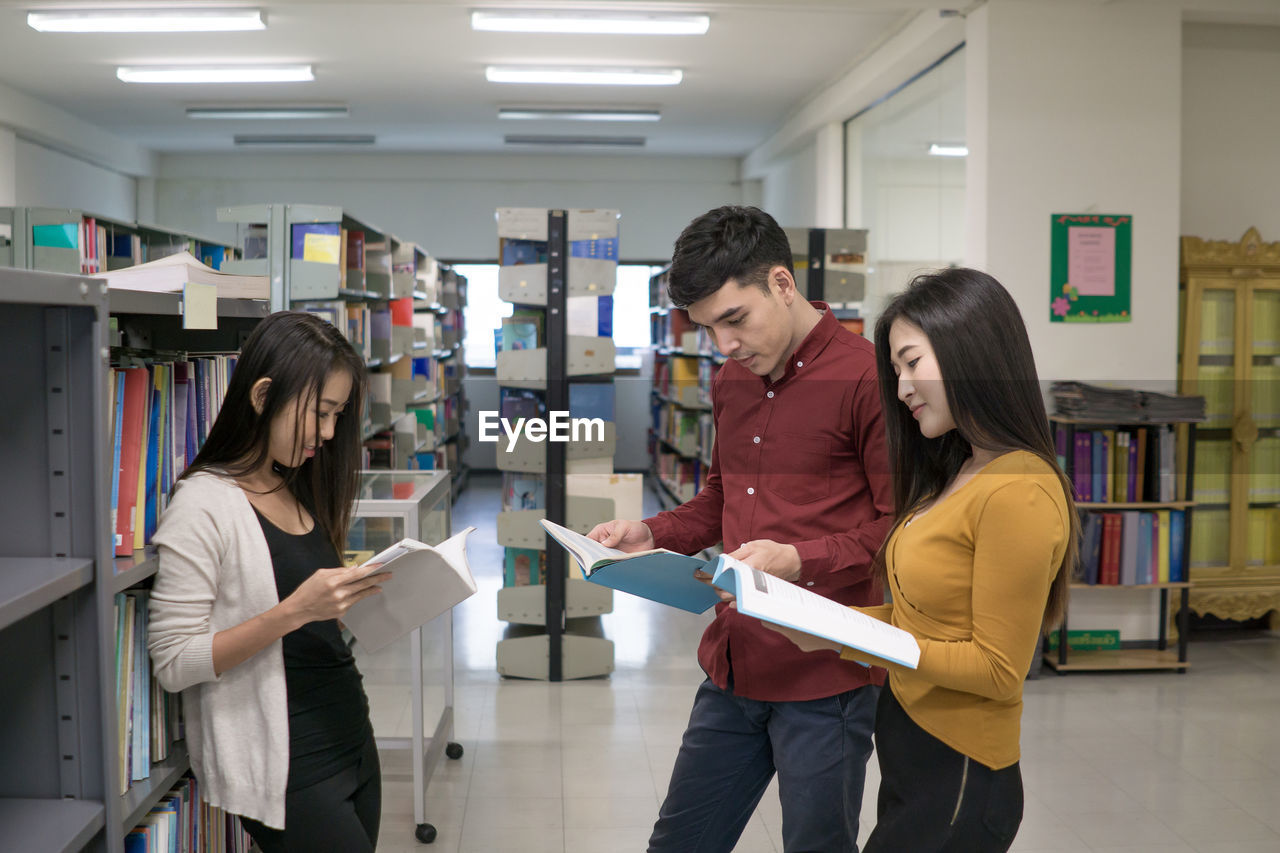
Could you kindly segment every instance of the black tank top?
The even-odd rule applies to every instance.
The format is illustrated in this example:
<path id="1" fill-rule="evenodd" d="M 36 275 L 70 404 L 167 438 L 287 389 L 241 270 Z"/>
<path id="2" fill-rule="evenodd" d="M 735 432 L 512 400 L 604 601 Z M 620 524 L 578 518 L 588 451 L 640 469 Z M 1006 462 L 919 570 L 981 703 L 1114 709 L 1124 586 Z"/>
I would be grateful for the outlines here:
<path id="1" fill-rule="evenodd" d="M 312 785 L 355 763 L 372 732 L 367 701 L 353 655 L 343 640 L 336 620 L 313 621 L 283 637 L 283 653 L 288 699 L 290 742 L 290 763 L 287 790 L 292 791 Z M 318 523 L 307 534 L 295 535 L 280 530 L 254 508 L 269 546 L 279 599 L 283 601 L 318 569 L 342 566 L 338 554 Z"/>

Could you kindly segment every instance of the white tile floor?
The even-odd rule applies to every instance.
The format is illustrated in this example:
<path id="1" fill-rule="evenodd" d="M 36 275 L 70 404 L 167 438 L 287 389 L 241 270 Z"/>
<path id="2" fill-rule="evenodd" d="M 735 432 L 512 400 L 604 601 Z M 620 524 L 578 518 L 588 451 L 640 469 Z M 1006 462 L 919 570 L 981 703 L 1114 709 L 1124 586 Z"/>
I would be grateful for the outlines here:
<path id="1" fill-rule="evenodd" d="M 427 818 L 440 833 L 430 848 L 413 839 L 413 799 L 407 752 L 383 752 L 384 806 L 379 851 L 458 853 L 628 853 L 643 851 L 670 773 L 695 689 L 703 677 L 693 654 L 706 619 L 617 593 L 613 613 L 602 619 L 603 630 L 615 643 L 616 672 L 607 678 L 553 684 L 500 678 L 494 671 L 494 647 L 505 627 L 494 616 L 502 553 L 493 536 L 499 494 L 497 478 L 475 477 L 454 508 L 454 527 L 477 525 L 468 549 L 481 591 L 455 611 L 455 739 L 466 748 L 461 760 L 442 762 L 428 786 Z M 1188 674 L 1044 675 L 1026 685 L 1022 749 L 1027 811 L 1013 851 L 1277 853 L 1280 841 L 1280 636 L 1264 633 L 1240 639 L 1194 642 Z M 406 679 L 408 652 L 399 647 L 362 661 L 376 729 L 383 734 L 408 733 L 410 712 Z M 781 816 L 775 788 L 769 789 L 736 849 L 745 853 L 782 853 Z M 862 840 L 873 826 L 878 773 L 872 757 L 863 805 Z M 442 702 L 439 686 L 428 689 L 428 706 Z"/>

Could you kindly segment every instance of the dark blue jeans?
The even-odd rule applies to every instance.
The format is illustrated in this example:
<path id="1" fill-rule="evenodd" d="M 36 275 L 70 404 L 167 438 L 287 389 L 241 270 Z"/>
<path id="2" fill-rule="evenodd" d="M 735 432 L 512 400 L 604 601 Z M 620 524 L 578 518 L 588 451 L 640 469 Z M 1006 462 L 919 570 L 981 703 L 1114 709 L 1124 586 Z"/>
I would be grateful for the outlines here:
<path id="1" fill-rule="evenodd" d="M 793 702 L 765 702 L 742 698 L 720 689 L 708 679 L 699 687 L 669 787 L 649 844 L 649 853 L 716 853 L 733 849 L 775 772 L 779 778 L 785 853 L 855 853 L 866 763 L 872 750 L 872 734 L 879 688 L 870 685 L 823 699 Z"/>

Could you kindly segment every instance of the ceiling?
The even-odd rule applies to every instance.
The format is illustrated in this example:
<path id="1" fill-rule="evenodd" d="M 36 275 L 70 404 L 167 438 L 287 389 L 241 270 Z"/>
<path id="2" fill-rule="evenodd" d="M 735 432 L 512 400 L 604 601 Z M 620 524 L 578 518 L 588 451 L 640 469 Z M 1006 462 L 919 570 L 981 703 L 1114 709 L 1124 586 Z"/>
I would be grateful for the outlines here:
<path id="1" fill-rule="evenodd" d="M 159 152 L 232 151 L 235 133 L 375 134 L 375 150 L 461 152 L 528 150 L 504 145 L 503 134 L 571 134 L 644 136 L 644 153 L 742 156 L 761 143 L 809 96 L 838 78 L 920 10 L 949 5 L 927 0 L 827 0 L 648 3 L 596 0 L 594 8 L 708 12 L 713 21 L 706 36 L 568 36 L 472 32 L 468 20 L 473 7 L 592 7 L 589 3 L 431 0 L 424 2 L 186 2 L 167 5 L 248 6 L 266 11 L 267 30 L 248 33 L 182 34 L 46 34 L 26 27 L 26 11 L 39 8 L 162 5 L 139 0 L 127 4 L 0 0 L 0 83 L 142 146 Z M 312 63 L 317 79 L 308 83 L 211 86 L 126 84 L 115 79 L 116 65 L 207 63 L 232 64 L 258 61 Z M 504 85 L 485 82 L 483 68 L 494 63 L 565 65 L 588 64 L 683 68 L 685 82 L 675 87 L 627 87 Z M 190 104 L 341 102 L 350 106 L 348 119 L 286 121 L 192 120 L 183 111 Z M 656 124 L 497 120 L 499 105 L 659 106 L 663 118 Z"/>

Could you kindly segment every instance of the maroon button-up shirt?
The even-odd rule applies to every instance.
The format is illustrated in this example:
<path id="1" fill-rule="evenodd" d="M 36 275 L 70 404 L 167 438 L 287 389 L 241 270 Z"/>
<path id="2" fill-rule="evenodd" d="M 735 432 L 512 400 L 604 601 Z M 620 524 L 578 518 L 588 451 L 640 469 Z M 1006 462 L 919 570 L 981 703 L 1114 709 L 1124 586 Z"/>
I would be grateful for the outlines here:
<path id="1" fill-rule="evenodd" d="M 703 488 L 690 502 L 646 520 L 658 547 L 691 554 L 722 541 L 728 553 L 750 540 L 767 539 L 796 546 L 802 562 L 799 585 L 846 605 L 882 604 L 883 594 L 871 574 L 871 563 L 890 528 L 893 503 L 873 344 L 841 326 L 824 303 L 813 303 L 824 314 L 788 361 L 781 379 L 774 383 L 729 360 L 712 381 L 712 400 L 716 431 L 711 466 Z M 884 670 L 851 665 L 833 653 L 800 651 L 786 638 L 721 603 L 697 650 L 700 664 L 715 684 L 727 690 L 731 670 L 735 695 L 762 701 L 800 701 L 831 696 L 868 683 L 883 684 Z"/>

